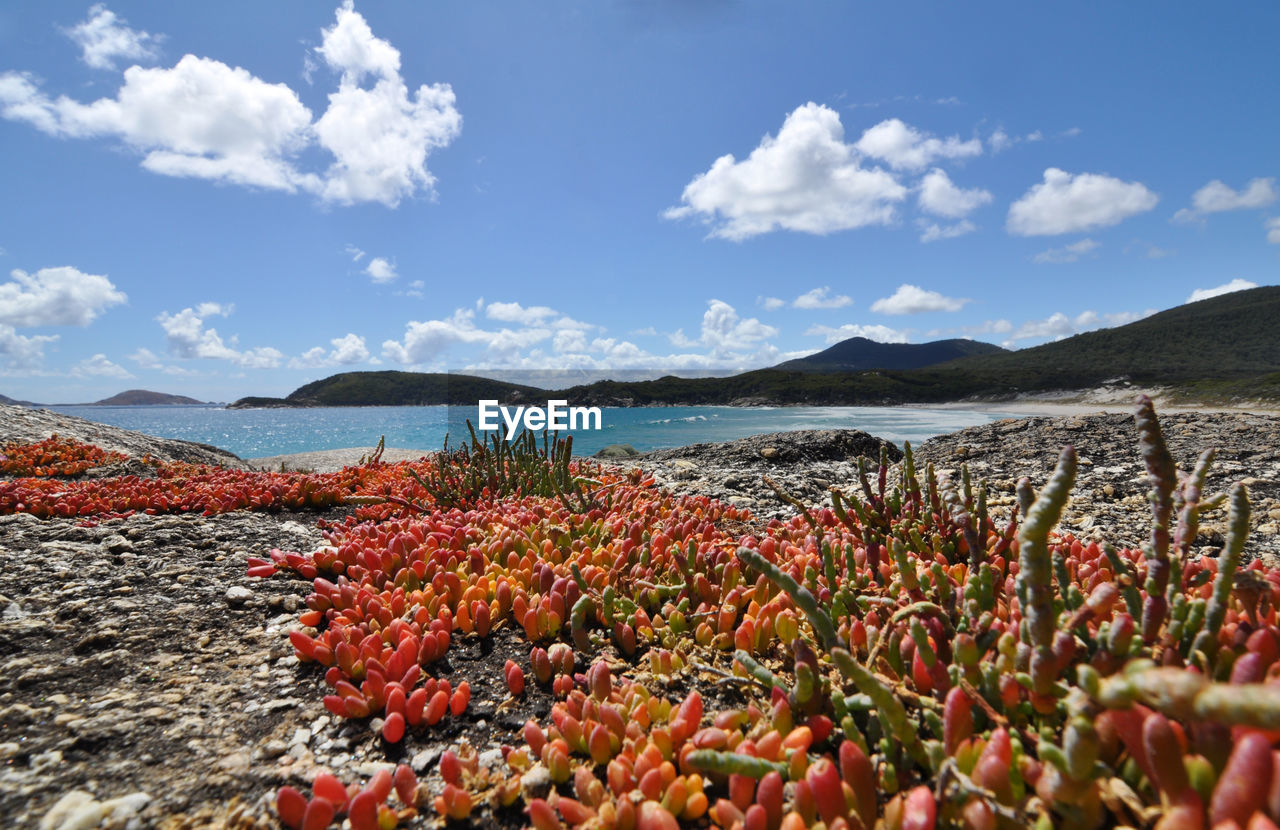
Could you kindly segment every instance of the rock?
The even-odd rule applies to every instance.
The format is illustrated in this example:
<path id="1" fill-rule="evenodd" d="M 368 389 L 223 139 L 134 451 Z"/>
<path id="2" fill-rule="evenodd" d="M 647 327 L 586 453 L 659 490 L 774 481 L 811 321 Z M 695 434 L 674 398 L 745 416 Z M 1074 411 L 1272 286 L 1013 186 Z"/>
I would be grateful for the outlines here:
<path id="1" fill-rule="evenodd" d="M 761 457 L 767 460 L 777 460 L 780 456 L 780 450 L 774 446 L 767 446 L 760 449 L 759 453 Z"/>
<path id="2" fill-rule="evenodd" d="M 524 791 L 533 797 L 542 798 L 549 792 L 553 783 L 549 770 L 539 762 L 521 776 L 521 785 Z"/>
<path id="3" fill-rule="evenodd" d="M 226 591 L 225 596 L 226 602 L 233 607 L 240 607 L 252 600 L 254 596 L 254 592 L 243 586 L 236 585 L 231 587 Z"/>
<path id="4" fill-rule="evenodd" d="M 606 446 L 594 454 L 594 458 L 610 460 L 635 458 L 641 454 L 630 444 L 612 444 Z"/>

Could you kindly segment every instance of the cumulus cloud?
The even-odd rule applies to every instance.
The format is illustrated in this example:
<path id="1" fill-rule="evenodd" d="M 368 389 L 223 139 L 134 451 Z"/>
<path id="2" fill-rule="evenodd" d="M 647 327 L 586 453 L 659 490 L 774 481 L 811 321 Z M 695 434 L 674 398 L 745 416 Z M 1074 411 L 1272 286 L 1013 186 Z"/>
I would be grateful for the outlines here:
<path id="1" fill-rule="evenodd" d="M 323 43 L 318 50 L 330 68 L 341 73 L 339 90 L 329 96 L 329 107 L 313 128 L 320 144 L 334 155 L 336 160 L 327 172 L 323 193 L 326 199 L 343 203 L 377 201 L 392 207 L 418 190 L 434 194 L 435 177 L 425 165 L 430 151 L 448 145 L 460 133 L 462 120 L 450 84 L 421 85 L 412 95 L 400 74 L 400 53 L 390 43 L 374 36 L 363 16 L 356 12 L 350 0 L 337 10 L 335 26 L 325 30 Z M 374 81 L 371 87 L 361 86 L 366 77 Z"/>
<path id="2" fill-rule="evenodd" d="M 786 306 L 786 301 L 780 298 L 774 297 L 767 297 L 761 296 L 757 298 L 757 303 L 763 307 L 767 311 L 773 311 L 778 310 Z"/>
<path id="3" fill-rule="evenodd" d="M 382 344 L 383 357 L 399 363 L 413 365 L 425 364 L 435 359 L 455 343 L 490 343 L 494 333 L 477 328 L 474 321 L 475 311 L 468 309 L 459 309 L 450 317 L 443 320 L 409 321 L 402 341 L 388 340 Z M 546 331 L 540 339 L 549 338 L 550 332 Z"/>
<path id="4" fill-rule="evenodd" d="M 509 323 L 513 323 L 525 326 L 543 326 L 558 330 L 576 329 L 585 330 L 596 328 L 596 326 L 578 321 L 551 308 L 544 306 L 525 307 L 516 302 L 507 303 L 495 302 L 485 306 L 485 314 L 487 318 Z"/>
<path id="5" fill-rule="evenodd" d="M 896 170 L 918 171 L 941 159 L 956 159 L 976 156 L 982 154 L 982 142 L 977 137 L 964 142 L 957 136 L 940 139 L 911 127 L 899 119 L 894 118 L 883 121 L 865 131 L 854 147 L 863 155 L 885 161 Z"/>
<path id="6" fill-rule="evenodd" d="M 225 342 L 215 329 L 204 327 L 204 318 L 216 314 L 229 315 L 230 310 L 216 303 L 203 303 L 197 308 L 185 308 L 174 315 L 164 311 L 156 318 L 165 331 L 169 354 L 184 359 L 198 358 L 226 360 L 242 368 L 277 368 L 286 356 L 274 347 L 259 347 L 243 350 L 237 348 L 236 338 L 232 337 L 229 344 Z"/>
<path id="7" fill-rule="evenodd" d="M 114 138 L 143 156 L 142 166 L 151 172 L 289 192 L 305 191 L 335 203 L 379 202 L 392 208 L 416 193 L 434 194 L 435 179 L 425 164 L 430 151 L 448 145 L 460 132 L 461 118 L 448 84 L 423 85 L 411 94 L 399 72 L 399 52 L 384 40 L 375 37 L 349 1 L 337 9 L 335 26 L 324 30 L 320 53 L 329 67 L 340 74 L 339 89 L 329 96 L 328 110 L 317 120 L 288 85 L 267 83 L 245 69 L 188 54 L 171 68 L 130 67 L 116 96 L 85 104 L 62 95 L 54 99 L 40 90 L 29 76 L 11 72 L 0 75 L 0 117 L 25 122 L 50 135 L 68 138 Z M 324 174 L 299 170 L 296 161 L 302 151 L 316 145 L 334 157 Z"/>
<path id="8" fill-rule="evenodd" d="M 960 310 L 972 300 L 965 298 L 952 298 L 935 291 L 926 290 L 912 284 L 901 284 L 892 296 L 876 300 L 870 307 L 872 312 L 886 314 L 897 315 L 933 312 L 954 312 Z"/>
<path id="9" fill-rule="evenodd" d="M 862 168 L 854 147 L 844 141 L 844 130 L 837 112 L 810 101 L 788 115 L 777 136 L 766 136 L 747 158 L 739 161 L 731 154 L 719 157 L 708 171 L 697 176 L 683 189 L 680 206 L 668 209 L 663 215 L 672 219 L 698 217 L 712 226 L 711 235 L 736 241 L 780 229 L 819 234 L 891 222 L 895 220 L 895 207 L 907 196 L 907 189 L 885 170 Z"/>
<path id="10" fill-rule="evenodd" d="M 1182 208 L 1174 214 L 1173 221 L 1186 223 L 1199 221 L 1207 214 L 1227 211 L 1262 208 L 1276 201 L 1277 195 L 1274 178 L 1254 178 L 1240 191 L 1234 190 L 1220 180 L 1213 180 L 1195 192 L 1192 198 L 1192 208 Z"/>
<path id="11" fill-rule="evenodd" d="M 1124 181 L 1106 175 L 1085 173 L 1075 175 L 1056 168 L 1048 168 L 1044 173 L 1044 181 L 1034 186 L 1009 208 L 1006 227 L 1010 233 L 1021 236 L 1052 235 L 1086 231 L 1115 225 L 1130 217 L 1154 209 L 1159 197 L 1141 183 Z"/>
<path id="12" fill-rule="evenodd" d="M 386 259 L 382 257 L 374 257 L 370 261 L 365 269 L 365 273 L 376 283 L 380 284 L 394 281 L 398 275 L 395 266 Z"/>
<path id="13" fill-rule="evenodd" d="M 98 353 L 81 361 L 72 368 L 70 374 L 76 377 L 108 377 L 120 379 L 131 379 L 135 377 L 123 367 L 111 361 L 102 353 Z"/>
<path id="14" fill-rule="evenodd" d="M 58 341 L 58 335 L 43 335 L 25 336 L 17 333 L 13 326 L 0 323 L 0 354 L 4 359 L 8 370 L 23 372 L 36 370 L 42 365 L 44 357 L 44 345 Z"/>
<path id="15" fill-rule="evenodd" d="M 829 286 L 822 287 L 813 289 L 797 297 L 792 304 L 795 308 L 812 310 L 817 309 L 833 309 L 845 307 L 852 304 L 852 299 L 845 295 L 839 295 L 831 296 Z"/>
<path id="16" fill-rule="evenodd" d="M 1040 264 L 1063 264 L 1077 261 L 1080 257 L 1090 253 L 1100 247 L 1100 243 L 1088 238 L 1059 248 L 1052 248 L 1037 254 L 1033 257 L 1033 261 Z"/>
<path id="17" fill-rule="evenodd" d="M 287 85 L 266 83 L 241 68 L 233 68 L 215 60 L 186 55 L 171 69 L 134 66 L 124 71 L 124 83 L 116 96 L 84 104 L 63 96 L 53 100 L 38 90 L 29 78 L 11 73 L 0 76 L 0 115 L 13 120 L 22 120 L 53 136 L 75 138 L 112 137 L 143 155 L 142 167 L 163 175 L 211 179 L 242 185 L 293 191 L 300 186 L 315 188 L 315 179 L 298 173 L 287 159 L 306 145 L 311 114 Z"/>
<path id="18" fill-rule="evenodd" d="M 921 179 L 918 200 L 921 209 L 931 214 L 950 219 L 962 219 L 979 207 L 992 201 L 993 196 L 989 191 L 979 188 L 963 189 L 956 186 L 944 170 L 935 167 Z"/>
<path id="19" fill-rule="evenodd" d="M 103 4 L 97 4 L 90 7 L 87 18 L 68 30 L 66 34 L 81 47 L 83 61 L 92 68 L 107 70 L 114 69 L 117 59 L 136 61 L 150 60 L 156 57 L 159 38 L 144 31 L 135 30 L 127 26 L 125 21 L 118 17 Z"/>
<path id="20" fill-rule="evenodd" d="M 349 333 L 343 337 L 335 338 L 330 341 L 332 349 L 328 352 L 322 347 L 318 346 L 308 350 L 298 357 L 289 361 L 289 368 L 313 368 L 343 365 L 350 365 L 367 361 L 371 357 L 364 338 L 353 333 Z"/>
<path id="21" fill-rule="evenodd" d="M 1280 217 L 1268 219 L 1265 225 L 1267 232 L 1267 241 L 1272 244 L 1280 244 Z"/>
<path id="22" fill-rule="evenodd" d="M 811 326 L 804 334 L 823 337 L 827 344 L 833 344 L 854 337 L 861 337 L 871 340 L 884 343 L 908 343 L 908 337 L 906 332 L 881 325 L 868 325 L 846 324 L 838 327 L 833 327 L 822 325 Z"/>
<path id="23" fill-rule="evenodd" d="M 680 330 L 671 336 L 672 342 L 679 347 L 687 348 L 699 345 L 708 348 L 713 356 L 723 356 L 735 352 L 749 352 L 759 347 L 762 342 L 778 334 L 778 329 L 761 322 L 756 318 L 742 319 L 732 305 L 717 299 L 711 299 L 703 315 L 700 336 L 697 340 L 687 339 Z"/>
<path id="24" fill-rule="evenodd" d="M 72 266 L 39 269 L 33 275 L 18 269 L 10 272 L 11 281 L 0 284 L 0 323 L 20 327 L 63 325 L 86 326 L 108 307 L 125 302 L 128 298 L 103 276 L 84 273 Z"/>
<path id="25" fill-rule="evenodd" d="M 1215 287 L 1203 289 L 1195 289 L 1185 302 L 1190 303 L 1257 287 L 1257 283 L 1236 277 L 1229 282 Z"/>

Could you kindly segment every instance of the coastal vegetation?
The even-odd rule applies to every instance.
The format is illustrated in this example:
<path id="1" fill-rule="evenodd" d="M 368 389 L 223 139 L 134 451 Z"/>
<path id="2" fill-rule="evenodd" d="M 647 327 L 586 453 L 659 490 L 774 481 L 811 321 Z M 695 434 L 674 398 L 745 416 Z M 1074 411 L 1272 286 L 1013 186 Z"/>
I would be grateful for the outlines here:
<path id="1" fill-rule="evenodd" d="M 735 506 L 660 489 L 644 474 L 570 459 L 567 446 L 489 439 L 420 462 L 387 464 L 376 454 L 336 475 L 268 474 L 159 463 L 155 486 L 133 476 L 95 481 L 18 478 L 0 483 L 0 509 L 98 522 L 127 509 L 214 511 L 342 506 L 344 512 L 319 519 L 328 543 L 313 552 L 263 551 L 247 563 L 251 577 L 294 582 L 309 594 L 287 638 L 305 673 L 324 678 L 324 706 L 333 717 L 373 725 L 379 750 L 398 760 L 405 745 L 440 734 L 463 735 L 438 761 L 439 782 L 426 788 L 407 766 L 378 770 L 366 784 L 317 773 L 307 789 L 286 785 L 256 803 L 291 828 L 418 826 L 421 813 L 486 825 L 674 830 L 681 827 L 930 830 L 936 827 L 1269 827 L 1280 818 L 1280 685 L 1280 571 L 1244 557 L 1250 503 L 1245 484 L 1204 493 L 1214 454 L 1206 450 L 1191 470 L 1176 470 L 1149 400 L 1135 409 L 1135 444 L 1147 470 L 1150 536 L 1140 549 L 1059 533 L 1054 528 L 1071 492 L 1078 459 L 1067 446 L 1047 482 L 1020 481 L 1009 499 L 960 470 L 948 475 L 913 460 L 864 459 L 856 479 L 832 490 L 825 506 L 806 503 L 777 488 L 794 514 L 765 524 Z M 453 648 L 492 643 L 501 630 L 522 636 L 529 657 L 489 666 L 514 705 L 534 688 L 555 698 L 548 715 L 535 715 L 486 763 L 465 738 L 470 692 L 432 675 Z M 1202 517 L 1226 510 L 1226 533 L 1218 556 L 1195 555 Z M 170 501 L 163 487 L 203 497 Z M 61 448 L 68 458 L 89 458 L 88 449 Z"/>

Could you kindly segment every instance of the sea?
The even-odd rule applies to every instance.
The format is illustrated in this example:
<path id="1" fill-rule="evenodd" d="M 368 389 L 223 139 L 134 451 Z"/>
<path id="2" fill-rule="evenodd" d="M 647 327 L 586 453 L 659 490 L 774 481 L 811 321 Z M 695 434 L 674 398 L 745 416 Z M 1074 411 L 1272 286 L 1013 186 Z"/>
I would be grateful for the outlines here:
<path id="1" fill-rule="evenodd" d="M 477 410 L 465 407 L 344 407 L 289 409 L 228 409 L 223 406 L 48 406 L 51 410 L 156 436 L 211 444 L 245 459 L 333 449 L 375 446 L 383 437 L 387 447 L 431 451 L 469 439 L 467 421 L 477 422 Z M 640 451 L 735 439 L 758 434 L 803 429 L 858 429 L 901 445 L 909 440 L 914 446 L 930 437 L 1016 415 L 996 410 L 933 409 L 916 407 L 772 407 L 674 406 L 666 407 L 601 408 L 601 429 L 573 431 L 573 453 L 587 456 L 610 444 L 629 444 Z"/>

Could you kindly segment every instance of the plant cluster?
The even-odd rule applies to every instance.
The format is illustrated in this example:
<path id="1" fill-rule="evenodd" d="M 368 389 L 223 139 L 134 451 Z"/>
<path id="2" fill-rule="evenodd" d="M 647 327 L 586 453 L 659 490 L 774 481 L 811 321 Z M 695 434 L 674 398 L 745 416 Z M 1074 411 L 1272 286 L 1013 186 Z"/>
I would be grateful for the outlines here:
<path id="1" fill-rule="evenodd" d="M 6 453 L 13 463 L 35 472 L 17 474 L 23 477 L 0 481 L 0 514 L 28 513 L 41 518 L 64 517 L 102 518 L 144 512 L 153 514 L 195 512 L 211 515 L 245 509 L 268 511 L 313 509 L 322 510 L 348 503 L 376 502 L 363 513 L 375 517 L 389 512 L 388 501 L 414 498 L 421 488 L 406 474 L 407 464 L 372 463 L 325 474 L 279 473 L 240 470 L 178 462 L 163 462 L 147 459 L 153 474 L 146 477 L 131 475 L 100 479 L 54 480 L 46 470 L 59 469 L 58 475 L 67 475 L 127 457 L 66 439 L 59 439 L 59 456 L 41 446 L 47 443 L 7 446 Z M 45 463 L 27 467 L 28 459 L 56 458 L 67 459 L 54 466 Z"/>
<path id="2" fill-rule="evenodd" d="M 439 760 L 444 789 L 431 805 L 445 819 L 476 820 L 478 810 L 535 826 L 654 830 L 711 826 L 749 830 L 809 827 L 901 830 L 1129 826 L 1267 828 L 1280 818 L 1280 682 L 1280 573 L 1243 559 L 1249 504 L 1242 484 L 1213 499 L 1201 491 L 1214 456 L 1206 451 L 1189 473 L 1176 470 L 1148 400 L 1137 407 L 1138 443 L 1150 481 L 1151 535 L 1139 551 L 1053 532 L 1075 478 L 1075 455 L 1068 447 L 1039 493 L 1022 479 L 1012 515 L 1002 520 L 989 511 L 984 483 L 917 468 L 909 451 L 899 468 L 861 469 L 853 495 L 833 489 L 828 507 L 810 507 L 780 492 L 797 510 L 789 520 L 755 524 L 747 513 L 706 498 L 663 492 L 639 474 L 594 468 L 586 502 L 545 487 L 548 468 L 579 482 L 589 471 L 546 447 L 541 460 L 500 444 L 432 462 L 350 468 L 332 482 L 344 502 L 364 505 L 340 522 L 321 522 L 328 544 L 313 553 L 277 552 L 249 563 L 253 577 L 293 571 L 313 587 L 291 640 L 300 660 L 321 665 L 330 691 L 323 704 L 337 717 L 381 719 L 381 737 L 393 745 L 467 710 L 470 688 L 430 676 L 432 665 L 460 638 L 486 638 L 501 624 L 524 634 L 532 648 L 527 666 L 510 660 L 502 672 L 512 696 L 536 681 L 557 697 L 548 719 L 529 722 L 498 768 L 486 769 L 465 744 Z M 1216 557 L 1194 553 L 1201 513 L 1222 504 L 1228 509 L 1226 544 Z M 340 815 L 336 800 L 304 824 L 312 807 L 281 790 L 278 814 L 290 827 L 320 828 Z M 550 793 L 525 784 L 539 777 L 552 781 Z M 400 819 L 378 811 L 380 827 Z M 695 687 L 672 699 L 662 690 Z"/>
<path id="3" fill-rule="evenodd" d="M 68 438 L 60 438 L 56 433 L 46 439 L 31 443 L 7 442 L 0 450 L 0 476 L 71 477 L 80 475 L 90 469 L 126 460 L 127 456 Z"/>

